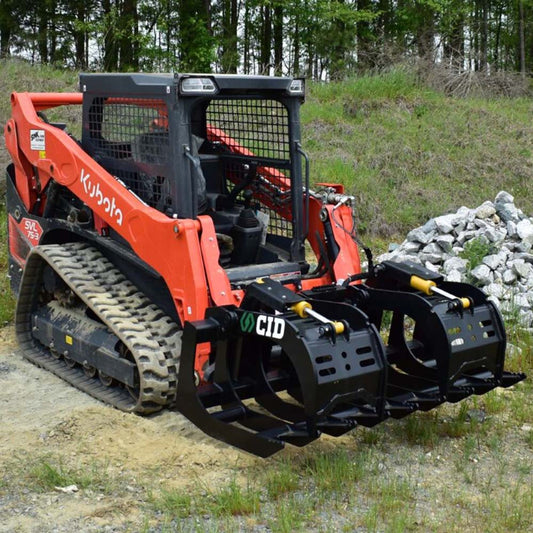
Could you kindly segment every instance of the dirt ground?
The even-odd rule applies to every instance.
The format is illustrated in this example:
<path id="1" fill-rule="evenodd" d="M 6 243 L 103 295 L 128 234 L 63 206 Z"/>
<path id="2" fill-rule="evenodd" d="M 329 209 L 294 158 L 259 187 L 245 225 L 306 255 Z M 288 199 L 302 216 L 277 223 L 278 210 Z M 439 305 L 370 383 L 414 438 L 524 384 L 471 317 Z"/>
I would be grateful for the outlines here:
<path id="1" fill-rule="evenodd" d="M 16 345 L 12 328 L 2 328 L 0 334 L 0 532 L 68 533 L 73 532 L 160 532 L 162 522 L 150 502 L 151 493 L 156 494 L 162 489 L 181 488 L 194 494 L 203 488 L 207 491 L 226 485 L 235 479 L 242 481 L 276 467 L 275 459 L 260 459 L 210 439 L 178 413 L 169 411 L 143 418 L 108 407 L 23 359 Z M 380 444 L 373 444 L 361 429 L 339 439 L 324 437 L 302 450 L 288 446 L 281 454 L 284 461 L 296 461 L 301 453 L 319 455 L 335 449 L 375 449 L 370 457 L 378 477 L 361 481 L 355 490 L 362 493 L 358 504 L 324 519 L 327 524 L 312 531 L 368 531 L 365 527 L 349 528 L 364 514 L 375 496 L 376 509 L 384 502 L 377 481 L 409 480 L 411 495 L 407 504 L 414 521 L 408 529 L 415 531 L 531 531 L 530 507 L 526 501 L 518 505 L 524 493 L 533 502 L 533 447 L 525 444 L 533 423 L 528 414 L 521 422 L 507 423 L 508 411 L 503 410 L 487 420 L 487 437 L 480 440 L 475 432 L 461 439 L 441 438 L 432 448 L 407 444 L 403 421 L 387 421 L 378 434 Z M 47 463 L 90 475 L 86 485 L 73 493 L 62 493 L 65 486 L 41 488 L 34 469 Z M 502 390 L 497 393 L 508 409 L 513 396 L 518 393 L 530 407 L 533 400 L 529 395 L 522 396 L 520 384 L 516 391 Z M 456 415 L 459 408 L 442 406 L 436 415 L 440 424 Z M 271 531 L 260 521 L 250 528 L 238 526 L 243 531 Z M 498 527 L 485 529 L 486 520 L 496 520 Z M 190 530 L 204 531 L 202 522 Z M 234 530 L 218 524 L 219 531 Z"/>
<path id="2" fill-rule="evenodd" d="M 248 465 L 259 460 L 223 445 L 206 436 L 178 413 L 169 411 L 146 418 L 124 413 L 107 406 L 78 391 L 55 376 L 22 359 L 15 342 L 12 329 L 5 328 L 0 331 L 0 470 L 22 479 L 10 479 L 10 485 L 22 486 L 22 490 L 4 494 L 0 486 L 0 531 L 90 531 L 94 529 L 114 531 L 118 528 L 131 530 L 135 521 L 136 506 L 145 496 L 142 483 L 184 486 L 201 480 L 210 486 L 228 480 L 235 464 Z M 56 455 L 67 457 L 69 465 L 91 466 L 103 469 L 114 478 L 121 479 L 121 486 L 104 495 L 93 490 L 85 490 L 72 494 L 35 492 L 32 488 L 24 489 L 25 462 Z"/>

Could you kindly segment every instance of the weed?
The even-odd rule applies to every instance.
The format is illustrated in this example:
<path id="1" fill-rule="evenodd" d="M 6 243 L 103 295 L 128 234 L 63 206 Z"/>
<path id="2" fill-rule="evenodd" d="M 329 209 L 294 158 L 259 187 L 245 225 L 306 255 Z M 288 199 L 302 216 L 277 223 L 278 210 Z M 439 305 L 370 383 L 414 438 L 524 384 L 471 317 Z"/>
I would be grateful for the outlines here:
<path id="1" fill-rule="evenodd" d="M 192 499 L 191 495 L 180 490 L 174 489 L 162 490 L 158 498 L 150 497 L 156 509 L 163 512 L 173 518 L 185 518 L 191 514 L 192 504 Z"/>
<path id="2" fill-rule="evenodd" d="M 483 399 L 484 409 L 487 414 L 496 414 L 501 412 L 505 409 L 507 404 L 504 397 L 499 390 L 494 390 L 487 393 L 482 397 Z"/>
<path id="3" fill-rule="evenodd" d="M 465 243 L 462 252 L 458 255 L 468 261 L 466 277 L 469 282 L 474 284 L 478 281 L 472 277 L 471 273 L 477 266 L 481 265 L 484 258 L 489 255 L 495 252 L 496 250 L 493 244 L 489 242 L 487 238 L 483 236 L 481 236 L 470 240 Z"/>
<path id="4" fill-rule="evenodd" d="M 372 479 L 367 490 L 374 497 L 378 499 L 379 503 L 379 515 L 384 518 L 389 517 L 392 513 L 397 513 L 405 509 L 406 504 L 413 498 L 414 491 L 410 484 L 406 479 L 396 478 L 391 479 L 386 477 L 381 476 Z"/>
<path id="5" fill-rule="evenodd" d="M 241 515 L 255 513 L 259 510 L 260 502 L 260 492 L 249 484 L 245 488 L 241 488 L 234 478 L 227 486 L 221 488 L 212 495 L 212 499 L 211 510 L 214 515 L 219 516 L 228 516 Z"/>
<path id="6" fill-rule="evenodd" d="M 533 516 L 530 511 L 533 506 L 533 486 L 530 480 L 518 479 L 502 493 L 494 494 L 495 490 L 488 489 L 484 492 L 484 496 L 480 502 L 478 512 L 482 515 L 487 524 L 491 524 L 491 531 L 503 532 L 512 531 L 530 531 L 533 527 Z"/>
<path id="7" fill-rule="evenodd" d="M 10 288 L 8 279 L 6 275 L 8 267 L 7 233 L 6 211 L 4 206 L 0 206 L 0 326 L 12 320 L 15 306 L 15 301 Z"/>
<path id="8" fill-rule="evenodd" d="M 531 430 L 526 432 L 526 436 L 525 440 L 529 447 L 533 450 L 533 431 Z"/>
<path id="9" fill-rule="evenodd" d="M 476 431 L 478 423 L 473 419 L 469 419 L 468 415 L 469 407 L 468 401 L 460 404 L 458 415 L 444 422 L 440 430 L 441 434 L 454 438 L 464 437 L 469 431 Z"/>
<path id="10" fill-rule="evenodd" d="M 399 511 L 394 513 L 388 517 L 387 524 L 385 528 L 385 533 L 404 533 L 410 529 L 413 521 L 408 511 L 404 510 Z"/>
<path id="11" fill-rule="evenodd" d="M 287 462 L 281 462 L 277 468 L 268 472 L 266 475 L 265 484 L 267 492 L 270 498 L 276 499 L 285 494 L 295 491 L 298 487 L 299 481 L 298 476 L 292 465 Z"/>
<path id="12" fill-rule="evenodd" d="M 317 490 L 325 492 L 329 494 L 334 493 L 338 494 L 339 491 L 350 491 L 351 485 L 356 481 L 362 478 L 367 467 L 366 462 L 367 457 L 363 454 L 355 458 L 351 456 L 344 450 L 336 450 L 332 452 L 318 455 L 308 460 L 306 464 L 307 471 L 316 484 Z"/>
<path id="13" fill-rule="evenodd" d="M 375 446 L 382 440 L 383 436 L 382 432 L 380 430 L 376 429 L 365 428 L 361 428 L 359 431 L 360 439 L 361 437 L 361 442 L 365 445 Z"/>
<path id="14" fill-rule="evenodd" d="M 362 521 L 365 529 L 369 532 L 374 532 L 378 531 L 379 511 L 379 504 L 372 504 L 368 510 L 365 514 Z"/>
<path id="15" fill-rule="evenodd" d="M 406 439 L 409 444 L 416 445 L 421 445 L 431 447 L 435 445 L 438 439 L 438 423 L 436 413 L 416 413 L 407 417 L 404 423 L 398 426 L 398 430 L 402 436 Z"/>
<path id="16" fill-rule="evenodd" d="M 273 515 L 268 522 L 270 529 L 275 533 L 290 533 L 302 530 L 306 519 L 310 519 L 311 511 L 310 506 L 306 500 L 295 495 L 291 495 L 278 501 L 275 505 L 273 511 Z"/>
<path id="17" fill-rule="evenodd" d="M 34 486 L 38 490 L 50 491 L 57 487 L 62 487 L 71 485 L 75 485 L 80 489 L 85 489 L 89 488 L 105 492 L 110 492 L 112 488 L 111 480 L 109 476 L 107 466 L 99 464 L 85 465 L 77 468 L 65 465 L 61 459 L 57 459 L 53 457 L 45 456 L 34 460 L 24 466 L 25 474 L 29 484 Z"/>

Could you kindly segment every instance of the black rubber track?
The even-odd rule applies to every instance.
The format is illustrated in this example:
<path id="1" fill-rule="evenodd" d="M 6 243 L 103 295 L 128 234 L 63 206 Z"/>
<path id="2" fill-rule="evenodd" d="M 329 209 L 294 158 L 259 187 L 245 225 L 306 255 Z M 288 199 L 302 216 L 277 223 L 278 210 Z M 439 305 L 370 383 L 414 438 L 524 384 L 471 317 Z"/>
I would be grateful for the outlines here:
<path id="1" fill-rule="evenodd" d="M 54 373 L 79 389 L 104 402 L 128 412 L 151 413 L 175 402 L 178 366 L 181 347 L 181 328 L 159 309 L 126 278 L 101 252 L 85 243 L 68 243 L 60 245 L 36 246 L 29 255 L 22 279 L 15 317 L 16 334 L 24 356 L 33 363 Z M 124 386 L 105 387 L 98 378 L 88 378 L 79 364 L 70 369 L 62 358 L 58 359 L 51 354 L 49 349 L 33 338 L 31 331 L 31 316 L 39 304 L 38 298 L 42 285 L 42 271 L 47 263 L 94 314 L 120 339 L 131 355 L 137 366 L 139 378 L 138 398 L 134 398 Z"/>

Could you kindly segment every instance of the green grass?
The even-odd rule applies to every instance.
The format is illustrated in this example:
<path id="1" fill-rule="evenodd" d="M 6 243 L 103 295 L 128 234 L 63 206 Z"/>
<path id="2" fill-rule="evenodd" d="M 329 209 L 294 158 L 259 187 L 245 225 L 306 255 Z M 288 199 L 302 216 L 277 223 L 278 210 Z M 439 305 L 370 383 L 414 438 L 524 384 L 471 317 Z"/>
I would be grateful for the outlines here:
<path id="1" fill-rule="evenodd" d="M 184 518 L 189 516 L 191 512 L 193 503 L 191 495 L 181 490 L 173 489 L 163 489 L 158 497 L 156 499 L 152 494 L 150 497 L 155 509 L 165 514 L 169 519 L 180 518 Z"/>
<path id="2" fill-rule="evenodd" d="M 300 531 L 304 530 L 305 522 L 314 516 L 312 507 L 313 503 L 310 498 L 303 495 L 290 494 L 286 497 L 276 502 L 272 510 L 272 517 L 267 522 L 271 530 L 275 533 L 291 533 L 295 531 Z"/>
<path id="3" fill-rule="evenodd" d="M 299 477 L 297 472 L 291 464 L 286 461 L 283 461 L 278 464 L 276 468 L 266 473 L 265 481 L 265 485 L 269 498 L 273 499 L 277 499 L 286 494 L 295 491 L 299 485 Z"/>
<path id="4" fill-rule="evenodd" d="M 6 211 L 4 206 L 0 205 L 0 327 L 12 320 L 14 312 L 15 300 L 11 291 L 9 280 L 7 277 L 8 267 L 7 229 Z"/>
<path id="5" fill-rule="evenodd" d="M 250 482 L 243 488 L 233 479 L 229 484 L 218 489 L 211 496 L 212 500 L 212 504 L 208 507 L 214 516 L 230 516 L 250 514 L 256 512 L 259 508 L 259 499 L 260 493 Z"/>
<path id="6" fill-rule="evenodd" d="M 405 71 L 397 70 L 378 76 L 361 78 L 341 83 L 310 84 L 307 101 L 302 110 L 303 143 L 312 158 L 312 181 L 336 181 L 344 184 L 349 192 L 357 197 L 357 212 L 360 228 L 365 233 L 380 237 L 406 233 L 435 215 L 453 211 L 462 205 L 475 207 L 487 199 L 493 199 L 499 190 L 505 189 L 514 195 L 516 203 L 526 213 L 533 213 L 533 199 L 528 191 L 533 172 L 531 149 L 533 142 L 533 128 L 529 119 L 532 108 L 531 100 L 526 98 L 508 99 L 450 98 L 417 84 L 416 78 Z"/>
<path id="7" fill-rule="evenodd" d="M 367 457 L 363 454 L 359 457 L 355 457 L 344 450 L 335 450 L 334 452 L 312 457 L 306 461 L 305 466 L 308 475 L 314 480 L 318 491 L 334 495 L 341 489 L 345 489 L 362 478 L 367 467 Z"/>
<path id="8" fill-rule="evenodd" d="M 60 454 L 38 454 L 34 456 L 25 454 L 14 458 L 5 466 L 2 482 L 5 488 L 15 491 L 23 487 L 26 491 L 45 492 L 54 491 L 56 487 L 64 487 L 76 484 L 79 490 L 89 489 L 103 493 L 111 493 L 117 486 L 116 481 L 110 472 L 109 466 L 103 461 L 95 461 L 75 464 Z"/>

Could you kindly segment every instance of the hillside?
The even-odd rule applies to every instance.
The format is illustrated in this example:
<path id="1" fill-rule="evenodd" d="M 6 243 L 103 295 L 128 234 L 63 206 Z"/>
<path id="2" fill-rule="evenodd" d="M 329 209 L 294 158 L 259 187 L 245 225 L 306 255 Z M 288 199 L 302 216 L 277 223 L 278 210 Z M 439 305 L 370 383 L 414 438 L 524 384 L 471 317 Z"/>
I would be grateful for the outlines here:
<path id="1" fill-rule="evenodd" d="M 457 99 L 448 97 L 417 85 L 415 77 L 400 71 L 379 77 L 365 78 L 337 84 L 311 84 L 307 101 L 302 110 L 304 146 L 311 156 L 313 180 L 318 181 L 341 181 L 358 200 L 357 212 L 361 231 L 386 238 L 396 234 L 403 234 L 434 216 L 454 211 L 461 206 L 475 207 L 487 199 L 493 199 L 502 188 L 514 195 L 517 203 L 525 213 L 533 213 L 533 196 L 530 191 L 533 174 L 533 100 L 525 98 L 478 99 L 474 98 Z"/>

